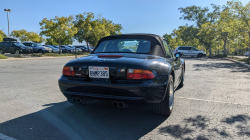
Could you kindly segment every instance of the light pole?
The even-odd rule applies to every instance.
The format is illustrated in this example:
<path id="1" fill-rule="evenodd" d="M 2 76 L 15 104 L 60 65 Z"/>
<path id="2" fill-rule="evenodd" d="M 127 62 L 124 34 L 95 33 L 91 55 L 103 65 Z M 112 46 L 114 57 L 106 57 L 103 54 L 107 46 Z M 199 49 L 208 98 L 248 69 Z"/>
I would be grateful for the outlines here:
<path id="1" fill-rule="evenodd" d="M 8 24 L 8 35 L 10 38 L 9 25 L 9 11 L 10 13 L 11 9 L 4 9 L 4 11 L 7 11 Z"/>

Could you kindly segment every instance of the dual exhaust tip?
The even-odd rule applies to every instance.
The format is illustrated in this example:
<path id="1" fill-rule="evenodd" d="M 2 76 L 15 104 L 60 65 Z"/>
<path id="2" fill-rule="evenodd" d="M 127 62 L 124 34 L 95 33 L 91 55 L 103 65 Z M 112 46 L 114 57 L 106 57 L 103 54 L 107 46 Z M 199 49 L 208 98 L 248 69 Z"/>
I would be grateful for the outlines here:
<path id="1" fill-rule="evenodd" d="M 74 97 L 72 98 L 73 102 L 77 103 L 81 103 L 83 101 L 81 100 L 83 99 Z"/>
<path id="2" fill-rule="evenodd" d="M 128 105 L 121 101 L 120 102 L 114 101 L 113 100 L 112 104 L 114 107 L 125 108 L 129 107 L 128 106 Z M 79 103 L 79 105 L 82 101 L 82 99 L 78 97 L 73 97 L 72 99 L 74 103 Z"/>
<path id="3" fill-rule="evenodd" d="M 129 106 L 123 102 L 121 102 L 113 101 L 112 104 L 114 107 L 125 108 Z"/>

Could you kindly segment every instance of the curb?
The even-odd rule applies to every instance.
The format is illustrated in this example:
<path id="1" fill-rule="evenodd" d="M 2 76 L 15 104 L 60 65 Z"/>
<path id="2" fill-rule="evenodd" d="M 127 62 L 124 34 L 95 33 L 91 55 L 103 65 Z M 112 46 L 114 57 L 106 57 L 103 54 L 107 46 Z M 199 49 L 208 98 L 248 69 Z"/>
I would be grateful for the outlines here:
<path id="1" fill-rule="evenodd" d="M 25 58 L 12 58 L 4 59 L 0 59 L 0 61 L 15 60 L 27 60 L 42 59 L 47 59 L 62 58 L 75 58 L 75 56 L 63 56 L 59 57 L 39 57 Z M 77 56 L 78 58 L 83 57 L 88 55 L 79 55 Z"/>
<path id="2" fill-rule="evenodd" d="M 224 58 L 224 60 L 228 60 L 239 64 L 249 69 L 250 71 L 250 65 L 246 64 L 247 63 L 242 63 L 242 62 L 230 59 Z"/>

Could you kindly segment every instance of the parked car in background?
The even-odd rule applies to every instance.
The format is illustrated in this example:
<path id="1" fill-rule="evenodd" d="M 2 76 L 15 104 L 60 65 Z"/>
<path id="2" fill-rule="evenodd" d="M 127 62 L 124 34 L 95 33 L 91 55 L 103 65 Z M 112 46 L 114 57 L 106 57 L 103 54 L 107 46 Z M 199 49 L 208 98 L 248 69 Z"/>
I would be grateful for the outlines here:
<path id="1" fill-rule="evenodd" d="M 81 49 L 81 52 L 87 52 L 87 47 L 83 45 L 77 45 L 74 47 L 79 48 Z"/>
<path id="2" fill-rule="evenodd" d="M 199 50 L 194 47 L 190 46 L 179 46 L 173 51 L 175 55 L 176 54 L 187 56 L 196 56 L 200 58 L 201 57 L 205 57 L 206 55 L 207 54 L 203 51 Z"/>
<path id="3" fill-rule="evenodd" d="M 72 45 L 69 45 L 70 48 L 74 49 L 74 51 L 78 52 L 82 52 L 82 49 Z"/>
<path id="4" fill-rule="evenodd" d="M 243 54 L 246 56 L 249 56 L 249 52 L 247 52 Z"/>
<path id="5" fill-rule="evenodd" d="M 11 38 L 3 38 L 4 42 L 1 42 L 0 45 L 0 54 L 9 53 L 14 54 L 29 53 L 33 53 L 33 49 L 30 47 L 26 46 L 23 44 L 19 42 L 17 42 L 17 39 Z"/>
<path id="6" fill-rule="evenodd" d="M 29 47 L 33 48 L 33 53 L 49 53 L 49 49 L 47 47 L 47 49 L 43 47 L 45 46 L 40 45 L 42 44 L 31 42 L 24 42 L 22 43 L 26 46 L 30 46 Z"/>
<path id="7" fill-rule="evenodd" d="M 72 49 L 71 51 L 71 48 L 65 45 L 61 45 L 62 52 L 65 53 L 71 53 Z M 58 47 L 59 47 L 59 46 L 58 45 Z"/>
<path id="8" fill-rule="evenodd" d="M 67 53 L 67 49 L 65 49 L 61 47 L 61 53 Z M 55 45 L 50 45 L 53 46 L 55 49 L 56 47 L 59 51 L 59 46 Z"/>
<path id="9" fill-rule="evenodd" d="M 51 45 L 46 45 L 44 46 L 48 47 L 52 49 L 52 53 L 59 53 L 59 49 Z"/>
<path id="10" fill-rule="evenodd" d="M 127 101 L 131 100 L 135 101 L 144 101 L 152 104 L 154 113 L 162 115 L 170 115 L 173 109 L 174 103 L 174 92 L 179 87 L 184 87 L 185 60 L 181 59 L 179 53 L 174 56 L 170 48 L 167 44 L 165 39 L 157 35 L 149 34 L 119 34 L 121 35 L 110 36 L 102 38 L 98 43 L 98 45 L 91 55 L 72 60 L 65 65 L 63 69 L 62 75 L 58 82 L 60 90 L 70 103 L 75 104 L 85 104 L 94 99 L 111 100 L 112 105 L 116 107 L 125 107 Z M 118 47 L 118 44 L 126 44 L 126 46 Z"/>

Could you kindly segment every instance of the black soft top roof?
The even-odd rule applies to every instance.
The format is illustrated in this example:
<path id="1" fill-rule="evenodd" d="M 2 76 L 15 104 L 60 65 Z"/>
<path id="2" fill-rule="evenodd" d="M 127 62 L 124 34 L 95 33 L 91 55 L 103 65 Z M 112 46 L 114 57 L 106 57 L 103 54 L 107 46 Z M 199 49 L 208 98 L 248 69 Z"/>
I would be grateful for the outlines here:
<path id="1" fill-rule="evenodd" d="M 13 38 L 3 38 L 4 42 L 17 42 L 17 39 Z"/>
<path id="2" fill-rule="evenodd" d="M 162 43 L 163 38 L 159 36 L 154 34 L 149 34 L 138 33 L 134 34 L 123 34 L 108 36 L 101 39 L 99 41 L 97 45 L 98 47 L 100 43 L 106 40 L 121 39 L 142 39 L 149 40 L 151 42 L 150 51 L 148 54 L 150 55 L 154 55 L 163 57 L 165 56 L 164 54 L 163 41 Z"/>

